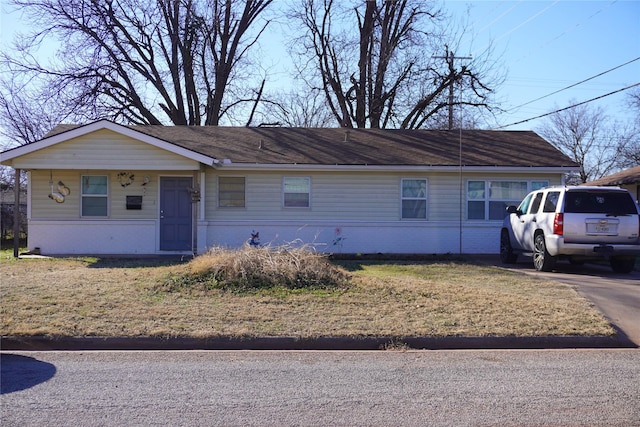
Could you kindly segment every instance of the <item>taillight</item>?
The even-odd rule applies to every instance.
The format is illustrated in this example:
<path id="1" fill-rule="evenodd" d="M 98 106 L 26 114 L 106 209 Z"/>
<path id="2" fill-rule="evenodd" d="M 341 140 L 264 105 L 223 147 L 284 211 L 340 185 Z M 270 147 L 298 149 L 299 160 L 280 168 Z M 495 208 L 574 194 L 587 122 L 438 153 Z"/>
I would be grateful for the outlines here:
<path id="1" fill-rule="evenodd" d="M 554 218 L 553 229 L 553 234 L 559 235 L 563 235 L 563 213 L 556 213 Z"/>

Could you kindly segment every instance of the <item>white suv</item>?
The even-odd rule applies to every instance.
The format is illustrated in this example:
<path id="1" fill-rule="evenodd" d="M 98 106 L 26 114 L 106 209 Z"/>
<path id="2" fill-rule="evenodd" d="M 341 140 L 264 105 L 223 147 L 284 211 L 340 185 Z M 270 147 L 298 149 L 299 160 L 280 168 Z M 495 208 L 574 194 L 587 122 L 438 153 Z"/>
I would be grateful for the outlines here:
<path id="1" fill-rule="evenodd" d="M 636 257 L 640 255 L 640 218 L 638 205 L 629 191 L 615 187 L 565 186 L 562 187 L 550 187 L 531 192 L 525 197 L 518 207 L 510 206 L 507 209 L 508 216 L 504 219 L 500 239 L 500 255 L 502 263 L 515 263 L 519 254 L 532 256 L 535 268 L 539 271 L 552 271 L 558 258 L 567 258 L 572 264 L 581 264 L 589 260 L 608 259 L 614 272 L 627 273 L 633 270 Z"/>

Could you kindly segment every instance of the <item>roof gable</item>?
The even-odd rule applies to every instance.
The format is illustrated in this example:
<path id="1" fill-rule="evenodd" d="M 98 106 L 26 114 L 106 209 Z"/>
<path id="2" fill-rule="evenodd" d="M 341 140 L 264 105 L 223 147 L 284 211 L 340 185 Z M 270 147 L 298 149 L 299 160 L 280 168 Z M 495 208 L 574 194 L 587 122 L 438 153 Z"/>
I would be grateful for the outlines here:
<path id="1" fill-rule="evenodd" d="M 14 159 L 32 154 L 58 145 L 76 139 L 89 136 L 94 133 L 107 130 L 115 133 L 189 159 L 195 161 L 211 165 L 215 162 L 215 159 L 194 151 L 182 146 L 138 132 L 135 128 L 124 126 L 105 120 L 102 120 L 81 126 L 75 125 L 59 125 L 42 139 L 38 141 L 8 150 L 2 153 L 1 152 L 0 163 L 10 165 Z"/>

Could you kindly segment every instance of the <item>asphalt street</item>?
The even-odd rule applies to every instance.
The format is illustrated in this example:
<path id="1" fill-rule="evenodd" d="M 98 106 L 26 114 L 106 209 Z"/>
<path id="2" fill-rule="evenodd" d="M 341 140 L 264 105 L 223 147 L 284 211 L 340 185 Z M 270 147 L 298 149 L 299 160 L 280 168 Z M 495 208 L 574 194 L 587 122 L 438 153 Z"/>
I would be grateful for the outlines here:
<path id="1" fill-rule="evenodd" d="M 2 388 L 0 425 L 7 426 L 294 426 L 426 425 L 435 426 L 519 425 L 536 426 L 640 426 L 640 349 L 580 350 L 361 351 L 342 352 L 254 351 L 20 352 L 2 355 Z"/>

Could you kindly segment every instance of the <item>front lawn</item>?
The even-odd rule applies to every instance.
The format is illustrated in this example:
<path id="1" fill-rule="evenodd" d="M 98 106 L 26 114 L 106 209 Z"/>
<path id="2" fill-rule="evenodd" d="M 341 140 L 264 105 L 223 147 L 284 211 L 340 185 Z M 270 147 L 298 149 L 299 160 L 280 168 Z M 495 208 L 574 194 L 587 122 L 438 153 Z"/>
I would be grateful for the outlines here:
<path id="1" fill-rule="evenodd" d="M 333 285 L 302 286 L 272 284 L 265 286 L 224 286 L 222 279 L 202 273 L 202 258 L 189 262 L 179 260 L 86 258 L 42 259 L 14 259 L 3 253 L 0 259 L 0 334 L 4 336 L 76 336 L 135 337 L 142 336 L 203 338 L 208 337 L 341 337 L 546 336 L 610 336 L 616 333 L 603 316 L 571 287 L 502 269 L 456 258 L 422 261 L 334 261 L 331 265 L 347 278 Z"/>

